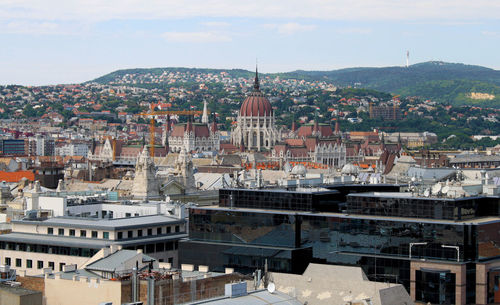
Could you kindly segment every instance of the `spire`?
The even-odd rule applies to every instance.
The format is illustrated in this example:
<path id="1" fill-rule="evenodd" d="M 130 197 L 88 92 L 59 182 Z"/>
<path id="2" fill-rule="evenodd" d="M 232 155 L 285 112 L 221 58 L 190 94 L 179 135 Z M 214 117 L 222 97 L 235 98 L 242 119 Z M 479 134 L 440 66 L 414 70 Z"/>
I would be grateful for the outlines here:
<path id="1" fill-rule="evenodd" d="M 336 119 L 334 132 L 336 135 L 340 134 L 340 129 L 338 116 Z"/>
<path id="2" fill-rule="evenodd" d="M 254 83 L 254 91 L 260 91 L 260 85 L 258 75 L 258 68 L 256 63 L 256 69 Z"/>
<path id="3" fill-rule="evenodd" d="M 204 101 L 204 105 L 202 118 L 201 120 L 203 124 L 208 124 L 208 118 L 207 103 L 205 99 Z"/>

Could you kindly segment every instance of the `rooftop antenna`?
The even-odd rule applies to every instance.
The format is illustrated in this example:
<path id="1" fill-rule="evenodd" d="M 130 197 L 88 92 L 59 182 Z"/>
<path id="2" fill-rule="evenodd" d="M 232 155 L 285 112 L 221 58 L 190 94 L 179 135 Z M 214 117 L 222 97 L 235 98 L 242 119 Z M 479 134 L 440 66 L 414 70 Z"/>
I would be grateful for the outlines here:
<path id="1" fill-rule="evenodd" d="M 406 55 L 406 68 L 409 68 L 409 50 L 407 50 Z"/>

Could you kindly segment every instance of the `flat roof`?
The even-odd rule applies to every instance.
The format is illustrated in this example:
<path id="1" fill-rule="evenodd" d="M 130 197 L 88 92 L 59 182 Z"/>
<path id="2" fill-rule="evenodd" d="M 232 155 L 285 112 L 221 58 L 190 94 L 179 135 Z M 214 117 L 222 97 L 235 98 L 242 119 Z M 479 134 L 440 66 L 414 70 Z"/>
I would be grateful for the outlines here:
<path id="1" fill-rule="evenodd" d="M 459 197 L 455 198 L 439 197 L 434 196 L 428 197 L 420 196 L 413 194 L 409 192 L 366 192 L 364 193 L 351 193 L 346 196 L 349 197 L 368 197 L 391 198 L 409 198 L 426 200 L 430 200 L 437 201 L 435 200 L 444 201 L 462 201 L 466 200 L 483 198 L 492 197 L 496 196 L 479 196 Z"/>
<path id="2" fill-rule="evenodd" d="M 481 217 L 465 220 L 456 220 L 458 221 L 437 219 L 421 218 L 400 217 L 390 216 L 384 216 L 366 215 L 347 213 L 323 212 L 313 212 L 289 210 L 259 209 L 259 208 L 221 207 L 217 205 L 213 206 L 193 207 L 189 209 L 212 210 L 243 212 L 249 212 L 258 213 L 290 215 L 313 216 L 329 216 L 350 219 L 363 219 L 370 220 L 393 221 L 420 223 L 426 223 L 449 224 L 454 225 L 477 224 L 483 224 L 500 222 L 500 217 L 495 217 L 491 216 L 487 217 Z"/>
<path id="3" fill-rule="evenodd" d="M 1 284 L 0 285 L 0 290 L 4 290 L 9 292 L 10 293 L 20 296 L 30 295 L 37 294 L 42 294 L 41 292 L 32 290 L 26 289 L 22 287 L 14 287 L 9 285 Z"/>
<path id="4" fill-rule="evenodd" d="M 51 246 L 58 246 L 80 248 L 102 249 L 111 245 L 115 245 L 130 246 L 163 241 L 178 240 L 182 238 L 187 237 L 186 233 L 163 235 L 158 235 L 122 240 L 112 240 L 98 239 L 79 237 L 74 237 L 54 235 L 37 234 L 14 232 L 12 233 L 4 234 L 0 235 L 0 241 L 9 242 L 13 242 L 33 244 L 39 244 Z"/>
<path id="5" fill-rule="evenodd" d="M 326 189 L 320 186 L 321 187 L 311 188 L 304 188 L 300 187 L 297 189 L 292 190 L 288 190 L 283 188 L 270 188 L 252 189 L 240 188 L 242 189 L 236 188 L 227 188 L 221 189 L 219 190 L 234 191 L 257 192 L 283 193 L 289 193 L 312 194 L 338 194 L 339 192 L 338 190 L 332 189 Z"/>
<path id="6" fill-rule="evenodd" d="M 158 226 L 169 224 L 181 224 L 185 222 L 184 220 L 174 217 L 163 215 L 148 215 L 144 216 L 140 216 L 125 218 L 115 218 L 109 219 L 74 217 L 56 217 L 43 220 L 16 220 L 11 222 L 15 224 L 30 224 L 48 226 L 95 229 L 110 230 L 131 229 L 136 228 Z"/>

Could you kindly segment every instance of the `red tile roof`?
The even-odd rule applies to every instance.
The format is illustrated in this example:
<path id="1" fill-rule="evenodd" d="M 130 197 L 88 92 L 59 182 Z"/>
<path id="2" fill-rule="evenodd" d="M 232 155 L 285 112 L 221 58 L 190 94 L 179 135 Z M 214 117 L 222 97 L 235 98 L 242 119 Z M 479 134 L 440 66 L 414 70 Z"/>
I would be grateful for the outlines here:
<path id="1" fill-rule="evenodd" d="M 31 171 L 22 171 L 10 172 L 0 171 L 0 181 L 13 182 L 19 182 L 22 178 L 26 178 L 31 181 L 35 181 L 35 176 L 33 172 Z"/>

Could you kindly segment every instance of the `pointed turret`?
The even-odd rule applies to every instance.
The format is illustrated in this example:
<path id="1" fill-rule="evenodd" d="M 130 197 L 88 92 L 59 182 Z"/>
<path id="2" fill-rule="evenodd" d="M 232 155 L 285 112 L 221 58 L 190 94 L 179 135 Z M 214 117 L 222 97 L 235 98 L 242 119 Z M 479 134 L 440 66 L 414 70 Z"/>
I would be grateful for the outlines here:
<path id="1" fill-rule="evenodd" d="M 202 123 L 204 124 L 208 124 L 208 117 L 207 104 L 206 100 L 204 100 L 204 104 L 203 113 L 201 120 Z"/>
<path id="2" fill-rule="evenodd" d="M 215 112 L 213 113 L 212 114 L 212 118 L 211 129 L 212 133 L 215 133 L 217 130 L 217 121 Z"/>
<path id="3" fill-rule="evenodd" d="M 258 69 L 256 64 L 256 69 L 254 83 L 254 91 L 260 91 L 260 85 L 258 75 Z"/>
<path id="4" fill-rule="evenodd" d="M 336 135 L 340 134 L 340 130 L 339 121 L 337 117 L 335 124 L 335 127 L 334 132 Z"/>

